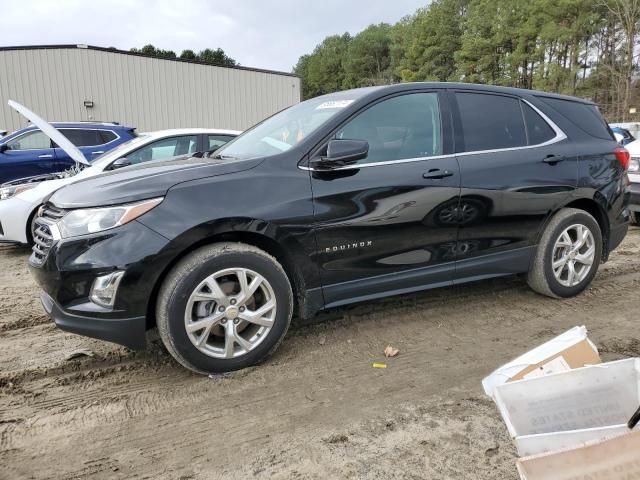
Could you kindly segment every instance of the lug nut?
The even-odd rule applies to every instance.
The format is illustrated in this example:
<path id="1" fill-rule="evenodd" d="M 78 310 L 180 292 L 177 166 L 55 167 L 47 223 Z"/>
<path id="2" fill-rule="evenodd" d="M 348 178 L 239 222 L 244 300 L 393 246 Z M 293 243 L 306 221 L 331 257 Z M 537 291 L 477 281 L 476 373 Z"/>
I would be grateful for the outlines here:
<path id="1" fill-rule="evenodd" d="M 236 304 L 236 300 L 235 299 L 231 299 L 230 302 L 231 305 L 235 305 Z"/>
<path id="2" fill-rule="evenodd" d="M 222 324 L 226 324 L 227 322 L 227 318 L 223 318 L 221 321 Z"/>
<path id="3" fill-rule="evenodd" d="M 223 312 L 225 311 L 225 307 L 224 306 L 220 306 L 219 308 L 219 312 Z"/>
<path id="4" fill-rule="evenodd" d="M 240 312 L 244 312 L 245 311 L 245 307 L 243 306 L 242 305 L 239 309 Z"/>
<path id="5" fill-rule="evenodd" d="M 238 324 L 239 322 L 239 318 L 236 318 L 232 321 L 234 321 L 234 324 Z"/>

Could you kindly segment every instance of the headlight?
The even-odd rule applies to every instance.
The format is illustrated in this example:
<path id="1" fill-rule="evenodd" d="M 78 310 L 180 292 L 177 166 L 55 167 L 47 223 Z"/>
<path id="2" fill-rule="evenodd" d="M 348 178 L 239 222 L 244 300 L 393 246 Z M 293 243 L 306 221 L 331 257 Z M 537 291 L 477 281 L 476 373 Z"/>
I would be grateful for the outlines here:
<path id="1" fill-rule="evenodd" d="M 631 157 L 630 162 L 628 169 L 628 172 L 632 173 L 636 173 L 640 171 L 640 158 L 638 157 Z"/>
<path id="2" fill-rule="evenodd" d="M 0 200 L 5 200 L 13 197 L 18 194 L 22 192 L 36 187 L 39 183 L 28 183 L 24 184 L 21 184 L 13 186 L 6 186 L 0 188 Z"/>
<path id="3" fill-rule="evenodd" d="M 103 231 L 123 225 L 132 221 L 146 213 L 162 202 L 163 198 L 156 198 L 137 203 L 98 208 L 73 210 L 62 218 L 57 224 L 61 238 L 68 238 Z"/>

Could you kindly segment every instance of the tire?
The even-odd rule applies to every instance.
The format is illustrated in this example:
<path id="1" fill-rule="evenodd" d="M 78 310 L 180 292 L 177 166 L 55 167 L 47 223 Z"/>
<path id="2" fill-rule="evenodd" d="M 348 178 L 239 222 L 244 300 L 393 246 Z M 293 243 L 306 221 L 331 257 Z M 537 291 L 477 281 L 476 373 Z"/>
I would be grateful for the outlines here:
<path id="1" fill-rule="evenodd" d="M 282 341 L 290 325 L 293 309 L 293 295 L 291 285 L 284 270 L 277 260 L 262 250 L 247 244 L 226 242 L 207 246 L 193 252 L 178 263 L 169 274 L 160 289 L 156 307 L 157 326 L 161 338 L 169 353 L 183 366 L 197 373 L 207 374 L 228 372 L 248 367 L 261 362 L 274 352 Z M 259 284 L 255 292 L 248 295 L 254 282 Z M 201 330 L 193 330 L 203 323 L 203 319 L 207 326 Z M 213 317 L 217 319 L 207 331 L 208 324 Z M 241 276 L 245 277 L 245 290 L 241 286 Z M 265 314 L 255 315 L 261 308 Z"/>
<path id="2" fill-rule="evenodd" d="M 527 277 L 528 284 L 535 292 L 554 298 L 568 298 L 579 294 L 589 285 L 597 272 L 602 256 L 602 236 L 600 228 L 597 222 L 589 213 L 578 209 L 567 208 L 559 211 L 550 221 L 543 234 L 535 255 L 532 266 Z M 576 251 L 571 258 L 571 252 L 579 243 L 577 237 L 579 226 L 588 229 L 591 235 L 591 239 Z M 587 271 L 581 270 L 588 266 L 581 263 L 579 259 L 588 257 L 593 246 L 593 260 Z M 566 247 L 560 246 L 567 242 L 561 239 L 566 231 L 572 244 Z M 561 264 L 555 272 L 560 272 L 560 279 L 555 275 L 553 265 L 554 260 Z M 573 262 L 575 275 L 571 282 L 569 277 L 570 273 L 571 262 Z"/>

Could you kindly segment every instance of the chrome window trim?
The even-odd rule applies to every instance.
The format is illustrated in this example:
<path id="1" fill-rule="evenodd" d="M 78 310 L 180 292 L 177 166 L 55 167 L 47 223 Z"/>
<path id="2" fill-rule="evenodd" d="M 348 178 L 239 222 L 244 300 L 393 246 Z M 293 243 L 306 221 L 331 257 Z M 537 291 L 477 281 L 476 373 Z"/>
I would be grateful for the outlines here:
<path id="1" fill-rule="evenodd" d="M 466 156 L 522 150 L 542 147 L 554 144 L 564 140 L 568 138 L 566 134 L 545 114 L 527 100 L 519 97 L 514 97 L 524 102 L 536 112 L 551 127 L 555 134 L 555 137 L 545 142 L 539 144 L 488 150 L 464 152 L 449 154 L 424 157 L 419 157 L 378 162 L 349 165 L 329 170 L 331 171 L 348 170 L 373 167 L 378 166 L 387 166 L 393 164 L 398 164 L 457 157 Z M 308 171 L 327 171 L 299 165 L 298 168 Z"/>
<path id="2" fill-rule="evenodd" d="M 108 128 L 93 128 L 71 127 L 59 127 L 61 128 L 53 127 L 60 131 L 63 130 L 81 130 L 104 131 L 108 131 L 114 134 L 116 138 L 106 143 L 87 146 L 80 147 L 76 146 L 78 148 L 92 148 L 104 146 L 114 142 L 120 139 L 121 137 L 117 132 Z M 28 134 L 37 132 L 44 133 L 38 128 L 25 132 L 3 143 L 9 143 L 19 139 Z M 11 151 L 19 152 L 23 152 L 43 150 L 48 150 L 58 148 L 62 148 L 58 146 L 56 147 L 51 147 L 36 149 L 32 149 L 10 150 Z M 49 138 L 50 142 L 53 141 Z"/>

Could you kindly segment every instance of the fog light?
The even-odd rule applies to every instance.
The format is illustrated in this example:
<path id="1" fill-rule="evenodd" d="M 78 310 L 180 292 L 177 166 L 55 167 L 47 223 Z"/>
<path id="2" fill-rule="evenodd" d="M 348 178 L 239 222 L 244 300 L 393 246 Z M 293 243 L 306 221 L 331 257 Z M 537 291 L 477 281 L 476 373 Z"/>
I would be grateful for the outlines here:
<path id="1" fill-rule="evenodd" d="M 120 282 L 124 274 L 123 270 L 98 277 L 94 280 L 90 295 L 90 300 L 97 305 L 108 308 L 112 308 L 114 304 L 117 291 Z"/>

